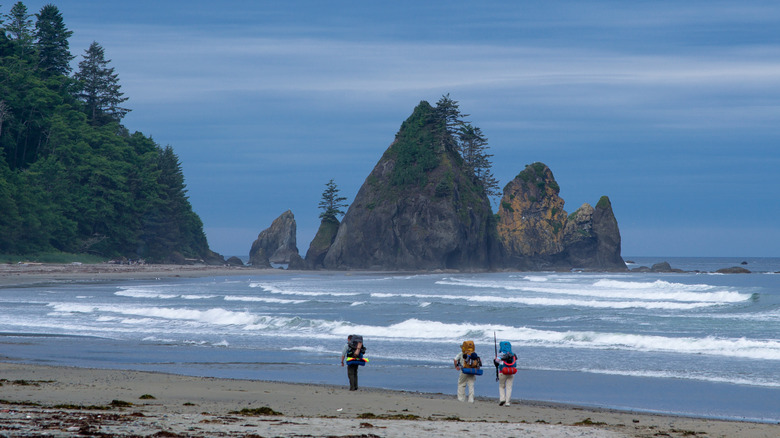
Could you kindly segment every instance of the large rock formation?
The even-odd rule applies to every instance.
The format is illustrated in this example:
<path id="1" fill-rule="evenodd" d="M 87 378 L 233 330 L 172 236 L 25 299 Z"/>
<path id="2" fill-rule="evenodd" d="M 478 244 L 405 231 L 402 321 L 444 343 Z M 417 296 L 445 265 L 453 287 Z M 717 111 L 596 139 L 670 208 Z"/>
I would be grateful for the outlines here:
<path id="1" fill-rule="evenodd" d="M 507 268 L 535 270 L 542 269 L 567 269 L 576 268 L 596 270 L 627 270 L 621 256 L 620 235 L 610 202 L 606 196 L 601 198 L 595 209 L 586 203 L 568 217 L 563 207 L 565 202 L 558 196 L 560 189 L 549 168 L 542 163 L 537 162 L 528 166 L 511 182 L 505 187 L 499 210 L 498 234 L 507 253 Z"/>
<path id="2" fill-rule="evenodd" d="M 429 103 L 423 101 L 415 109 L 413 113 L 402 125 L 394 140 L 365 181 L 343 219 L 335 239 L 323 261 L 324 267 L 330 269 L 432 270 L 437 269 L 480 270 L 489 269 L 500 250 L 491 209 L 484 191 L 474 181 L 453 145 L 454 141 L 446 129 L 445 121 Z"/>
<path id="3" fill-rule="evenodd" d="M 563 210 L 564 202 L 558 195 L 560 190 L 549 168 L 540 162 L 528 166 L 512 181 L 505 186 L 504 194 L 499 207 L 499 221 L 497 225 L 498 232 L 506 249 L 511 256 L 525 259 L 546 258 L 560 253 L 563 248 L 563 231 L 567 213 Z"/>
<path id="4" fill-rule="evenodd" d="M 297 255 L 298 251 L 296 243 L 296 234 L 297 228 L 293 213 L 288 210 L 273 221 L 270 227 L 259 234 L 257 240 L 252 244 L 249 255 L 251 264 L 256 267 L 271 267 L 271 263 L 289 263 L 290 259 L 293 254 Z"/>
<path id="5" fill-rule="evenodd" d="M 595 270 L 626 271 L 627 267 L 621 256 L 621 239 L 616 218 L 612 210 L 611 203 L 608 197 L 602 196 L 595 209 L 586 203 L 568 217 L 564 234 L 564 259 L 571 267 Z"/>
<path id="6" fill-rule="evenodd" d="M 331 219 L 324 219 L 321 223 L 315 236 L 311 243 L 305 257 L 305 266 L 309 269 L 319 269 L 323 268 L 324 259 L 336 237 L 340 224 L 339 220 Z"/>

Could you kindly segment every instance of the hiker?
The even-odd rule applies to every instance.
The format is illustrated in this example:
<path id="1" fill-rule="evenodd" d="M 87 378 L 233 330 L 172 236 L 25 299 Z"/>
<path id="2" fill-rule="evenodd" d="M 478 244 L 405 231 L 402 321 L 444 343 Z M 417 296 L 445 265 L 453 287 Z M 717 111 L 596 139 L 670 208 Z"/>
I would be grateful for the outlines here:
<path id="1" fill-rule="evenodd" d="M 510 406 L 510 401 L 514 377 L 517 371 L 517 357 L 512 351 L 510 342 L 502 341 L 497 355 L 494 359 L 494 364 L 497 366 L 499 387 L 499 406 Z"/>
<path id="2" fill-rule="evenodd" d="M 344 366 L 346 357 L 348 359 L 347 368 L 347 373 L 350 387 L 349 390 L 354 391 L 358 389 L 358 367 L 363 364 L 365 364 L 354 359 L 362 359 L 365 352 L 365 348 L 363 345 L 362 335 L 349 335 L 347 343 L 343 349 L 341 359 L 341 365 Z"/>
<path id="3" fill-rule="evenodd" d="M 474 342 L 470 340 L 462 343 L 461 347 L 462 351 L 454 359 L 454 365 L 456 370 L 460 371 L 459 375 L 457 395 L 459 401 L 466 401 L 466 387 L 468 386 L 468 403 L 474 403 L 474 387 L 478 370 L 481 375 L 481 360 L 475 352 Z"/>

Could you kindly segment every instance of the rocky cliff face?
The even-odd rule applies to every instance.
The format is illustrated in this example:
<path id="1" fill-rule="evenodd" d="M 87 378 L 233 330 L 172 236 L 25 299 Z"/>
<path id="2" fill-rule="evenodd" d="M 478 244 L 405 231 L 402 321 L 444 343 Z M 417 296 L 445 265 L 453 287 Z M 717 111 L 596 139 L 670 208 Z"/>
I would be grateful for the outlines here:
<path id="1" fill-rule="evenodd" d="M 558 195 L 560 190 L 550 169 L 542 163 L 535 163 L 526 167 L 515 179 L 505 186 L 499 210 L 498 233 L 509 253 L 525 257 L 548 256 L 560 253 L 563 248 L 563 235 L 566 213 L 563 208 L 565 202 Z"/>
<path id="2" fill-rule="evenodd" d="M 428 102 L 421 102 L 410 117 L 403 123 L 395 139 L 365 181 L 343 219 L 335 239 L 323 261 L 324 267 L 330 269 L 430 270 L 435 269 L 480 270 L 489 269 L 500 248 L 488 199 L 466 170 L 460 157 L 448 140 L 443 121 Z"/>
<path id="3" fill-rule="evenodd" d="M 608 198 L 603 196 L 595 209 L 586 203 L 568 217 L 563 207 L 565 202 L 558 196 L 559 187 L 548 167 L 541 162 L 530 165 L 505 187 L 499 210 L 498 234 L 507 252 L 507 267 L 517 269 L 565 269 L 578 268 L 582 269 L 627 271 L 621 253 L 619 229 Z"/>
<path id="4" fill-rule="evenodd" d="M 336 220 L 322 220 L 320 226 L 316 234 L 310 245 L 305 257 L 305 262 L 304 266 L 309 269 L 322 269 L 324 266 L 324 259 L 337 235 L 340 223 Z"/>
<path id="5" fill-rule="evenodd" d="M 259 234 L 257 239 L 252 245 L 250 251 L 250 263 L 256 267 L 271 267 L 270 263 L 289 263 L 292 255 L 298 255 L 298 251 L 296 241 L 296 234 L 297 228 L 293 213 L 288 210 L 273 221 L 270 227 Z"/>

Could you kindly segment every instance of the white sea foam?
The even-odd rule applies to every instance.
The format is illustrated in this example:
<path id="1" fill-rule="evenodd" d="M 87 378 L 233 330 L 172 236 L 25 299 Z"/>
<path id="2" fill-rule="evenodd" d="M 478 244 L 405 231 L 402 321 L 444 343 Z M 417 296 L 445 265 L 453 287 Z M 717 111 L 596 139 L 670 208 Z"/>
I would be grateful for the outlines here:
<path id="1" fill-rule="evenodd" d="M 359 306 L 364 305 L 368 302 L 365 301 L 358 301 L 350 304 L 351 307 Z"/>
<path id="2" fill-rule="evenodd" d="M 619 333 L 602 333 L 598 332 L 541 330 L 522 327 L 512 327 L 497 325 L 461 323 L 457 324 L 413 319 L 409 319 L 400 323 L 384 326 L 361 325 L 336 327 L 332 333 L 345 335 L 355 331 L 374 338 L 397 339 L 422 339 L 439 342 L 456 342 L 465 338 L 472 338 L 476 341 L 492 342 L 494 331 L 502 339 L 523 345 L 553 348 L 572 348 L 603 349 L 709 355 L 767 360 L 780 360 L 780 340 L 772 339 L 721 338 L 710 336 L 701 338 L 642 335 Z"/>
<path id="3" fill-rule="evenodd" d="M 178 342 L 174 339 L 170 338 L 160 338 L 156 336 L 148 336 L 144 338 L 141 340 L 146 342 L 167 343 L 171 343 Z"/>
<path id="4" fill-rule="evenodd" d="M 121 325 L 122 324 L 135 325 L 145 325 L 153 323 L 153 319 L 149 318 L 124 318 L 120 320 Z"/>
<path id="5" fill-rule="evenodd" d="M 49 304 L 57 312 L 80 313 L 92 313 L 97 312 L 175 320 L 186 320 L 218 325 L 243 325 L 255 323 L 258 317 L 250 313 L 231 311 L 220 308 L 214 308 L 206 310 L 197 310 L 184 308 L 142 307 L 103 305 L 63 304 Z"/>
<path id="6" fill-rule="evenodd" d="M 190 300 L 211 299 L 216 297 L 216 295 L 179 294 L 169 293 L 164 293 L 159 291 L 135 288 L 125 288 L 114 293 L 115 295 L 142 299 L 177 299 L 175 298 Z"/>
<path id="7" fill-rule="evenodd" d="M 233 301 L 256 302 L 260 302 L 278 304 L 298 304 L 303 303 L 309 300 L 295 300 L 275 298 L 269 297 L 247 296 L 237 296 L 229 295 L 224 297 L 224 301 Z"/>
<path id="8" fill-rule="evenodd" d="M 690 302 L 692 303 L 669 301 L 609 301 L 609 300 L 562 298 L 530 297 L 519 296 L 463 295 L 423 294 L 383 293 L 371 293 L 372 298 L 391 298 L 395 297 L 406 298 L 415 298 L 429 300 L 433 299 L 448 300 L 459 300 L 483 303 L 493 303 L 504 305 L 511 303 L 533 306 L 587 307 L 592 308 L 617 309 L 642 308 L 647 309 L 686 310 L 692 309 L 711 307 L 724 304 L 719 302 Z"/>
<path id="9" fill-rule="evenodd" d="M 715 286 L 700 284 L 689 285 L 658 280 L 652 282 L 624 281 L 609 279 L 599 279 L 592 283 L 573 283 L 569 282 L 554 284 L 532 280 L 525 282 L 490 281 L 454 278 L 437 281 L 437 284 L 468 287 L 482 289 L 490 289 L 543 294 L 576 296 L 615 300 L 670 301 L 693 303 L 706 303 L 707 306 L 719 303 L 727 304 L 746 301 L 750 299 L 752 295 L 728 290 L 716 290 Z M 546 283 L 541 285 L 536 283 Z"/>
<path id="10" fill-rule="evenodd" d="M 174 299 L 180 296 L 177 294 L 168 294 L 157 292 L 152 291 L 134 290 L 122 290 L 115 292 L 115 295 L 134 298 L 149 299 Z"/>
<path id="11" fill-rule="evenodd" d="M 265 283 L 250 283 L 250 287 L 255 288 L 260 288 L 269 293 L 287 295 L 316 296 L 350 296 L 361 295 L 357 292 L 336 292 L 316 291 L 286 290 L 276 285 Z"/>
<path id="12" fill-rule="evenodd" d="M 744 385 L 780 388 L 780 381 L 758 378 L 748 378 L 732 375 L 726 376 L 710 375 L 693 371 L 678 372 L 670 371 L 630 370 L 592 369 L 586 368 L 580 370 L 581 372 L 597 374 L 626 376 L 633 377 L 644 377 L 668 379 L 682 379 L 704 381 L 718 383 L 726 383 L 740 385 Z"/>

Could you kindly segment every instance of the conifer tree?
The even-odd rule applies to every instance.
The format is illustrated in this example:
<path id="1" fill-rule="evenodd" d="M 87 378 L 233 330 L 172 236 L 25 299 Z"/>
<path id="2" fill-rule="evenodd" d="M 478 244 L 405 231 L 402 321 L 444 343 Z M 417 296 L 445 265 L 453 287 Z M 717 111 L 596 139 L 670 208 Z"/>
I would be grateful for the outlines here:
<path id="1" fill-rule="evenodd" d="M 491 170 L 492 166 L 490 159 L 493 155 L 487 153 L 488 146 L 487 140 L 482 133 L 480 128 L 474 126 L 463 119 L 469 115 L 460 113 L 458 102 L 451 99 L 448 94 L 442 96 L 437 103 L 436 110 L 437 115 L 443 122 L 444 127 L 440 141 L 442 145 L 452 145 L 462 157 L 466 166 L 470 169 L 473 176 L 481 185 L 489 197 L 500 196 L 498 182 L 494 177 Z"/>
<path id="2" fill-rule="evenodd" d="M 13 5 L 9 13 L 5 16 L 9 21 L 4 30 L 8 33 L 10 38 L 19 41 L 27 40 L 28 42 L 32 40 L 32 20 L 27 8 L 27 7 L 20 1 Z"/>
<path id="3" fill-rule="evenodd" d="M 60 74 L 67 76 L 71 70 L 69 63 L 75 57 L 70 54 L 68 38 L 74 33 L 67 29 L 62 16 L 58 8 L 52 4 L 48 4 L 42 8 L 40 12 L 36 14 L 37 20 L 35 26 L 36 31 L 35 36 L 39 59 L 39 68 L 43 71 L 45 75 L 52 76 Z"/>
<path id="4" fill-rule="evenodd" d="M 491 170 L 492 164 L 490 159 L 493 155 L 486 152 L 488 147 L 487 140 L 482 133 L 481 129 L 466 122 L 459 130 L 459 151 L 465 163 L 471 170 L 476 179 L 480 182 L 488 196 L 492 197 L 500 195 L 498 182 L 494 177 Z"/>
<path id="5" fill-rule="evenodd" d="M 323 222 L 327 221 L 338 222 L 338 216 L 342 216 L 346 213 L 342 209 L 349 206 L 344 202 L 347 198 L 339 196 L 339 190 L 333 179 L 331 179 L 326 185 L 326 187 L 322 194 L 322 198 L 319 204 L 319 208 L 323 211 L 319 216 Z"/>
<path id="6" fill-rule="evenodd" d="M 113 121 L 119 122 L 130 110 L 119 106 L 128 99 L 120 91 L 118 75 L 114 73 L 114 67 L 108 67 L 109 60 L 105 59 L 104 50 L 97 42 L 93 42 L 83 55 L 83 59 L 79 64 L 79 70 L 74 77 L 79 83 L 80 91 L 78 96 L 85 104 L 85 111 L 91 125 L 101 126 Z"/>
<path id="7" fill-rule="evenodd" d="M 20 51 L 20 55 L 28 52 L 31 48 L 33 39 L 32 22 L 31 17 L 26 6 L 20 0 L 12 6 L 10 12 L 6 16 L 8 22 L 5 26 L 5 31 L 12 40 L 16 41 Z"/>
<path id="8" fill-rule="evenodd" d="M 455 147 L 456 135 L 460 126 L 465 123 L 463 118 L 468 117 L 468 114 L 461 114 L 458 102 L 451 99 L 448 93 L 440 98 L 436 106 L 436 114 L 439 119 L 443 121 L 444 127 L 439 136 L 439 147 L 443 150 L 448 146 Z"/>

